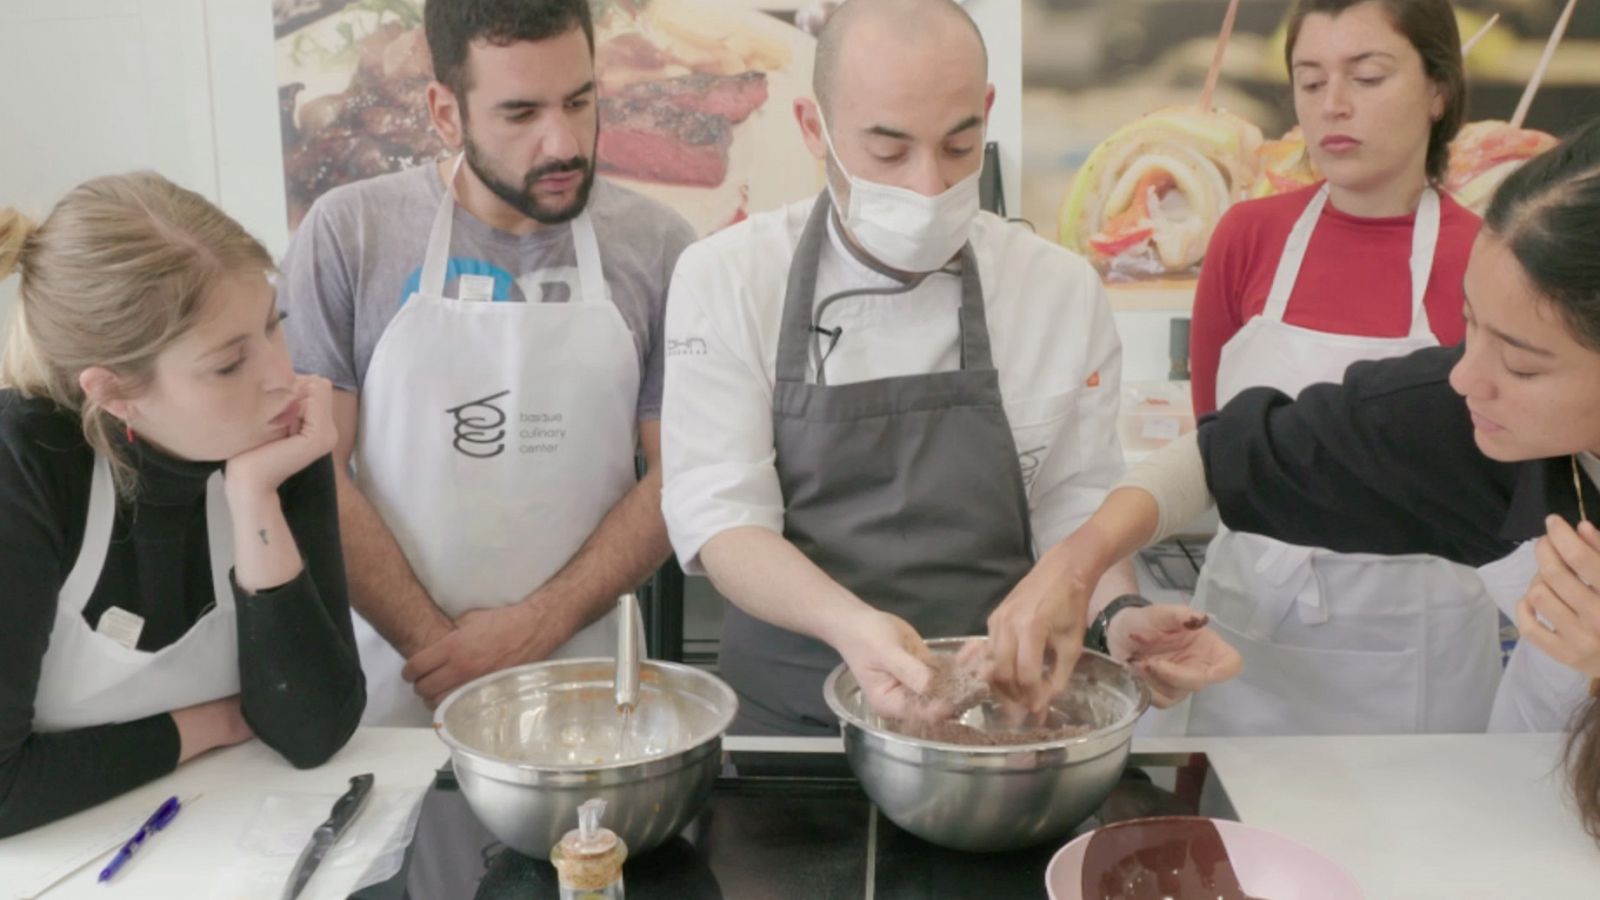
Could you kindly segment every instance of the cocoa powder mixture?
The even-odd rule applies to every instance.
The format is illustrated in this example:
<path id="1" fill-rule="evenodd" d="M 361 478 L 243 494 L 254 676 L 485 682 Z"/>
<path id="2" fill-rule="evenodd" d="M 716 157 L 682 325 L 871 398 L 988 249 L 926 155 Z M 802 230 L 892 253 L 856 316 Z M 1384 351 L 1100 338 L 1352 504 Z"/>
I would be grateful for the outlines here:
<path id="1" fill-rule="evenodd" d="M 955 707 L 957 714 L 990 698 L 989 687 L 978 660 L 963 662 L 953 654 L 940 654 L 935 656 L 930 664 L 932 678 L 922 698 L 932 701 L 944 701 Z"/>

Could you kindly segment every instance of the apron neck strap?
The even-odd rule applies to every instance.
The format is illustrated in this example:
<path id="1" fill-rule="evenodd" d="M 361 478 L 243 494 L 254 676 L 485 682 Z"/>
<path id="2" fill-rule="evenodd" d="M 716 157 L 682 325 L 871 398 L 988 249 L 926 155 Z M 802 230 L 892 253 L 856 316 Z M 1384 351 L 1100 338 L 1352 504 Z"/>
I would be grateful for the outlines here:
<path id="1" fill-rule="evenodd" d="M 455 206 L 455 186 L 465 154 L 459 154 L 451 164 L 441 200 L 432 224 L 418 290 L 424 296 L 439 297 L 443 295 L 451 240 L 452 223 Z"/>
<path id="2" fill-rule="evenodd" d="M 1440 220 L 1440 200 L 1436 190 L 1430 186 L 1424 189 L 1414 218 L 1411 253 L 1409 259 L 1409 280 L 1411 304 L 1411 322 L 1409 337 L 1426 337 L 1432 335 L 1425 305 L 1426 291 L 1437 246 Z M 1314 196 L 1292 229 L 1277 267 L 1262 317 L 1271 321 L 1282 321 L 1314 230 L 1328 201 L 1329 189 L 1325 182 Z"/>
<path id="3" fill-rule="evenodd" d="M 109 546 L 115 517 L 116 493 L 109 462 L 103 455 L 96 453 L 94 457 L 85 525 L 78 555 L 73 567 L 58 592 L 58 605 L 65 611 L 81 614 L 98 583 Z"/>
<path id="4" fill-rule="evenodd" d="M 1410 259 L 1410 280 L 1412 295 L 1412 313 L 1410 335 L 1413 339 L 1432 335 L 1425 303 L 1426 295 L 1437 247 L 1441 216 L 1441 204 L 1438 192 L 1432 185 L 1424 188 L 1414 220 L 1412 249 Z"/>
<path id="5" fill-rule="evenodd" d="M 832 299 L 858 295 L 898 293 L 894 290 L 851 290 L 819 302 L 816 293 L 817 275 L 821 253 L 827 239 L 827 224 L 831 209 L 830 193 L 824 190 L 816 200 L 805 224 L 791 262 L 782 311 L 775 375 L 777 382 L 805 382 L 815 314 Z M 982 284 L 975 253 L 969 241 L 959 252 L 961 288 L 960 325 L 960 368 L 985 370 L 993 368 L 991 345 L 984 312 Z"/>
<path id="6" fill-rule="evenodd" d="M 99 582 L 107 555 L 116 515 L 117 494 L 108 459 L 97 453 L 94 458 L 84 532 L 77 559 L 58 592 L 58 605 L 64 611 L 81 614 Z M 231 516 L 226 500 L 222 472 L 218 471 L 209 476 L 206 487 L 206 517 L 208 546 L 214 601 L 218 607 L 233 607 L 233 592 L 230 579 L 234 564 Z"/>
<path id="7" fill-rule="evenodd" d="M 960 328 L 961 336 L 961 369 L 993 370 L 992 352 L 983 300 L 983 289 L 975 252 L 970 243 L 963 244 L 959 254 L 961 285 Z"/>
<path id="8" fill-rule="evenodd" d="M 805 382 L 819 257 L 822 245 L 826 238 L 826 221 L 831 206 L 825 190 L 816 199 L 802 232 L 790 266 L 782 312 L 774 380 L 781 382 Z"/>
<path id="9" fill-rule="evenodd" d="M 1325 182 L 1314 195 L 1301 215 L 1296 221 L 1290 232 L 1276 269 L 1262 317 L 1271 321 L 1282 321 L 1313 231 L 1327 202 L 1329 190 Z"/>
<path id="10" fill-rule="evenodd" d="M 576 257 L 579 280 L 579 293 L 581 301 L 587 303 L 600 303 L 607 299 L 606 285 L 604 281 L 600 250 L 590 214 L 587 207 L 571 221 L 570 228 Z"/>
<path id="11" fill-rule="evenodd" d="M 231 579 L 235 558 L 231 512 L 226 499 L 224 480 L 224 472 L 219 470 L 209 476 L 206 487 L 206 505 L 208 545 L 215 603 L 222 608 L 233 607 L 233 593 Z"/>
<path id="12" fill-rule="evenodd" d="M 445 187 L 431 228 L 418 290 L 423 296 L 442 297 L 447 279 L 449 255 L 456 198 L 455 187 L 465 155 L 459 153 L 451 164 Z M 607 297 L 598 242 L 587 207 L 575 217 L 570 224 L 579 278 L 579 300 L 588 303 L 603 302 Z"/>

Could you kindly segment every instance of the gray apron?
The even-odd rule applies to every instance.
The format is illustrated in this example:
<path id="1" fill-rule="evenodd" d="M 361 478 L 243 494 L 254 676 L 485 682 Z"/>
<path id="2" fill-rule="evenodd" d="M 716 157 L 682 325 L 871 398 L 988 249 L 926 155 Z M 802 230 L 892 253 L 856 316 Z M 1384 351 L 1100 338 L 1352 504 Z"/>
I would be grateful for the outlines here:
<path id="1" fill-rule="evenodd" d="M 773 416 L 776 465 L 785 504 L 785 537 L 832 578 L 876 608 L 904 618 L 925 638 L 983 634 L 988 615 L 1033 566 L 1032 535 L 1024 483 L 991 355 L 977 262 L 969 243 L 961 249 L 960 370 L 941 373 L 894 377 L 836 386 L 807 382 L 807 363 L 814 332 L 816 278 L 831 208 L 825 193 L 814 206 L 791 263 L 777 353 Z M 822 699 L 822 682 L 842 658 L 826 643 L 762 622 L 730 604 L 726 608 L 721 637 L 720 673 L 739 695 L 740 711 L 731 731 L 745 734 L 824 735 L 838 733 L 838 723 Z"/>

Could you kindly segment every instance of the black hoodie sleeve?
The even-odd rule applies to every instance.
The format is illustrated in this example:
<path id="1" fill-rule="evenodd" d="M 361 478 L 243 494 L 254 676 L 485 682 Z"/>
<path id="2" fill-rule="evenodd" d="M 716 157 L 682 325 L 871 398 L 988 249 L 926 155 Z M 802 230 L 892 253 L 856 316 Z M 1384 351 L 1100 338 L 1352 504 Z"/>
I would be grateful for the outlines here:
<path id="1" fill-rule="evenodd" d="M 1461 354 L 1458 348 L 1432 348 L 1394 359 L 1357 363 L 1348 369 L 1343 383 L 1310 385 L 1295 400 L 1267 387 L 1245 391 L 1200 425 L 1199 441 L 1209 487 L 1224 523 L 1236 530 L 1255 533 L 1302 546 L 1393 555 L 1423 553 L 1474 566 L 1498 560 L 1516 547 L 1500 535 L 1515 488 L 1516 466 L 1490 459 L 1478 449 L 1465 401 L 1450 388 L 1447 376 Z"/>

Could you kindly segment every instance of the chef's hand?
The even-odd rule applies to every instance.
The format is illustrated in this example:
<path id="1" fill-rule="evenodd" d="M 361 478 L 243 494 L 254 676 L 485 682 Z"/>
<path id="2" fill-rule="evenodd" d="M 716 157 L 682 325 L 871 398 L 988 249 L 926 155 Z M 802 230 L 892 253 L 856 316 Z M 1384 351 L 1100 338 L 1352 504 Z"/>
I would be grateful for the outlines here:
<path id="1" fill-rule="evenodd" d="M 402 676 L 431 710 L 454 690 L 480 676 L 516 665 L 545 659 L 569 637 L 549 627 L 549 623 L 537 621 L 529 604 L 519 603 L 508 606 L 470 610 L 455 620 L 455 628 L 411 657 L 402 671 Z"/>
<path id="2" fill-rule="evenodd" d="M 1176 604 L 1156 604 L 1151 606 L 1123 609 L 1111 619 L 1107 632 L 1107 645 L 1113 658 L 1127 663 L 1145 678 L 1151 689 L 1153 704 L 1159 708 L 1169 707 L 1208 685 L 1234 678 L 1242 668 L 1242 660 L 1238 652 L 1206 625 L 1207 616 Z"/>
<path id="3" fill-rule="evenodd" d="M 922 721 L 937 721 L 951 716 L 955 711 L 949 703 L 925 696 L 932 681 L 931 652 L 915 629 L 902 618 L 864 605 L 862 612 L 843 630 L 835 646 L 850 669 L 872 709 L 881 717 Z"/>
<path id="4" fill-rule="evenodd" d="M 990 683 L 1002 700 L 1021 706 L 1035 721 L 1047 714 L 1051 700 L 1065 689 L 1082 647 L 1088 603 L 1095 583 L 1040 563 L 1024 577 L 987 619 L 989 651 L 992 663 Z"/>
<path id="5" fill-rule="evenodd" d="M 286 434 L 231 458 L 225 463 L 225 483 L 230 501 L 275 493 L 283 482 L 333 450 L 336 439 L 336 430 L 333 422 L 331 382 L 322 376 L 302 376 L 296 377 L 291 399 L 296 415 Z"/>
<path id="6" fill-rule="evenodd" d="M 1546 519 L 1547 535 L 1536 542 L 1538 575 L 1516 608 L 1516 623 L 1522 636 L 1555 660 L 1593 678 L 1600 678 L 1600 591 L 1600 531 L 1588 522 L 1581 523 L 1576 530 L 1557 515 Z"/>

